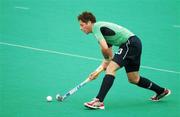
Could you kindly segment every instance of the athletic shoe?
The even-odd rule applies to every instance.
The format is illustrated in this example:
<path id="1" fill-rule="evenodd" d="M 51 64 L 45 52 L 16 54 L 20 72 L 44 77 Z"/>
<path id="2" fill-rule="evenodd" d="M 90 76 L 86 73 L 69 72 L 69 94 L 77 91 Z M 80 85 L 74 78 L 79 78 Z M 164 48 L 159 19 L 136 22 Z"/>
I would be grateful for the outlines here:
<path id="1" fill-rule="evenodd" d="M 91 109 L 105 109 L 104 103 L 99 101 L 100 100 L 96 98 L 95 97 L 92 101 L 84 103 L 84 106 Z"/>
<path id="2" fill-rule="evenodd" d="M 150 100 L 154 101 L 158 101 L 162 99 L 162 98 L 167 96 L 171 94 L 171 90 L 167 89 L 165 89 L 163 93 L 154 95 L 155 96 L 152 96 Z"/>

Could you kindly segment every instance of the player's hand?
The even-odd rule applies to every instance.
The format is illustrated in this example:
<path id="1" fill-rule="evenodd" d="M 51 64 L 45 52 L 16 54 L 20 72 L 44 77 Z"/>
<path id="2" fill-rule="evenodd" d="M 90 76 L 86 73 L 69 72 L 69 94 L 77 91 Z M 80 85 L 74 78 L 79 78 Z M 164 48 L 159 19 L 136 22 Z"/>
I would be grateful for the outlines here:
<path id="1" fill-rule="evenodd" d="M 101 72 L 105 70 L 104 69 L 102 65 L 100 65 L 96 70 L 89 75 L 89 80 L 93 80 L 96 79 Z"/>
<path id="2" fill-rule="evenodd" d="M 89 79 L 91 80 L 95 80 L 98 76 L 100 74 L 96 72 L 98 71 L 96 71 L 92 72 L 89 76 Z"/>

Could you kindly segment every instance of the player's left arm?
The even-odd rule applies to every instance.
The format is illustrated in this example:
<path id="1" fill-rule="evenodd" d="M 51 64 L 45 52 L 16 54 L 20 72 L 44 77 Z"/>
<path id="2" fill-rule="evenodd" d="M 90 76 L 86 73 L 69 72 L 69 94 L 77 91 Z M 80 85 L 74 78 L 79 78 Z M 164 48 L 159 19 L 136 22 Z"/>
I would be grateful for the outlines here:
<path id="1" fill-rule="evenodd" d="M 104 57 L 103 61 L 102 62 L 98 68 L 93 72 L 90 74 L 89 78 L 92 80 L 96 79 L 101 72 L 106 69 L 109 64 L 111 60 L 113 55 L 112 48 L 113 47 L 108 47 L 107 43 L 106 43 L 105 39 L 103 39 L 99 41 L 99 43 L 101 50 L 102 54 Z"/>

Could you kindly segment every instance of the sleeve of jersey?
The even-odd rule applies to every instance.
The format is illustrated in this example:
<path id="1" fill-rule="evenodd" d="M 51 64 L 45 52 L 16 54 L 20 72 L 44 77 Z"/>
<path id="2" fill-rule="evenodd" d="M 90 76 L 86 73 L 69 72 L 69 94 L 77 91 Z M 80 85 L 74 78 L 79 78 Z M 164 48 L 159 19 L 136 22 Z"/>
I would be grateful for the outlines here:
<path id="1" fill-rule="evenodd" d="M 93 29 L 93 33 L 97 40 L 99 41 L 103 39 L 104 39 L 104 37 L 101 32 L 100 30 L 100 26 L 98 25 L 94 25 Z"/>

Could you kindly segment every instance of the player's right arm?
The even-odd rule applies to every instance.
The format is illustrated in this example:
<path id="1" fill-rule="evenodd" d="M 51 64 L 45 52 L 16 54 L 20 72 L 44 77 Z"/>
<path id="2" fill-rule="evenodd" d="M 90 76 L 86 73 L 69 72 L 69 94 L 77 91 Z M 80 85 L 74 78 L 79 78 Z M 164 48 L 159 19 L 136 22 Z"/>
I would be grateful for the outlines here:
<path id="1" fill-rule="evenodd" d="M 109 48 L 107 43 L 102 34 L 101 30 L 100 30 L 102 26 L 101 27 L 101 23 L 96 23 L 95 25 L 94 23 L 93 32 L 93 33 L 96 38 L 97 39 L 100 46 L 101 51 L 104 58 L 102 62 L 98 68 L 93 72 L 91 73 L 89 77 L 90 77 L 91 80 L 96 79 L 99 74 L 104 70 L 106 69 L 109 64 L 109 63 L 111 60 L 113 55 L 111 46 L 110 48 Z"/>
<path id="2" fill-rule="evenodd" d="M 107 43 L 101 31 L 101 28 L 104 27 L 104 23 L 100 22 L 98 22 L 94 24 L 93 29 L 93 33 L 96 38 L 97 39 L 101 49 L 102 54 L 105 60 L 111 60 L 112 56 L 113 56 L 112 52 L 112 48 L 111 47 L 109 48 Z"/>
<path id="3" fill-rule="evenodd" d="M 105 39 L 101 39 L 99 42 L 99 43 L 101 50 L 103 56 L 105 60 L 109 60 L 108 61 L 112 59 L 113 54 L 112 49 L 112 47 L 109 48 L 107 44 Z"/>

